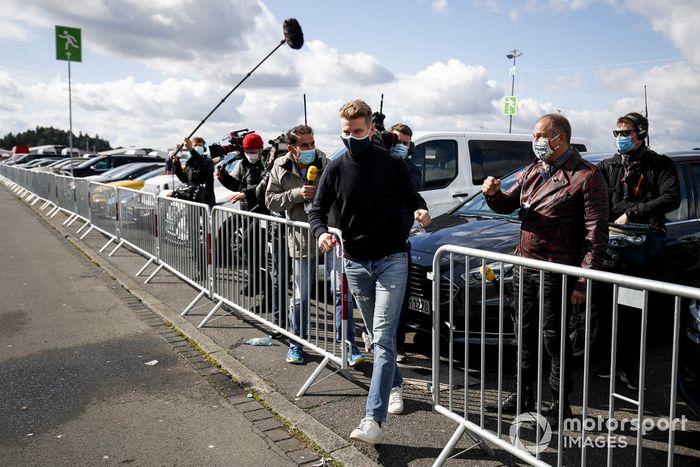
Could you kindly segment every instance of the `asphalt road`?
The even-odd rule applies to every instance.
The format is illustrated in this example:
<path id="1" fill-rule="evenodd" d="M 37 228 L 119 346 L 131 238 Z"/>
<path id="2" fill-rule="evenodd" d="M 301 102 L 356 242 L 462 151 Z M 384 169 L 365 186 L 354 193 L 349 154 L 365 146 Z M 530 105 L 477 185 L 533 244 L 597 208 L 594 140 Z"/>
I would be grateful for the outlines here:
<path id="1" fill-rule="evenodd" d="M 200 465 L 281 466 L 303 464 L 316 459 L 313 454 L 288 435 L 282 425 L 225 376 L 205 362 L 200 355 L 150 311 L 5 189 L 0 191 L 0 354 L 0 466 L 51 465 Z"/>

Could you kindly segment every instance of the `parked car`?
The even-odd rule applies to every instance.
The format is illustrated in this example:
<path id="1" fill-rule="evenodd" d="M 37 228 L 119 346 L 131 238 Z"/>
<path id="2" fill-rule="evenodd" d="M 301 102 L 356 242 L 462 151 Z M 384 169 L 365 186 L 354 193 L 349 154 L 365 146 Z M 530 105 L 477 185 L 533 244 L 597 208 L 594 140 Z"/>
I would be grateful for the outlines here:
<path id="1" fill-rule="evenodd" d="M 73 167 L 73 174 L 70 169 L 60 172 L 64 175 L 73 175 L 76 177 L 85 177 L 91 175 L 99 175 L 109 170 L 129 163 L 138 162 L 165 163 L 163 159 L 159 157 L 120 154 L 112 155 L 102 156 L 85 160 L 81 158 L 82 163 Z"/>
<path id="2" fill-rule="evenodd" d="M 432 270 L 433 255 L 440 246 L 448 244 L 508 254 L 512 254 L 519 239 L 520 224 L 516 212 L 506 215 L 494 213 L 488 206 L 482 194 L 478 193 L 450 212 L 435 218 L 431 225 L 410 237 L 412 266 L 409 276 L 410 285 L 408 322 L 419 332 L 430 333 L 432 328 L 432 283 L 426 275 Z M 665 281 L 698 286 L 700 281 L 700 158 L 700 150 L 668 153 L 676 165 L 681 186 L 681 206 L 667 215 L 667 242 L 664 253 L 668 266 L 668 274 L 658 278 Z M 458 341 L 480 342 L 482 281 L 479 260 L 474 259 L 466 266 L 463 261 L 455 261 L 451 284 L 448 271 L 442 269 L 440 297 L 442 311 L 453 296 L 457 328 L 464 328 L 465 282 L 470 286 L 469 322 L 470 336 L 464 336 L 464 332 L 455 328 L 454 333 Z M 496 344 L 498 340 L 498 291 L 494 283 L 488 283 L 486 297 L 486 344 Z M 582 352 L 584 321 L 576 308 L 572 314 L 570 336 L 574 342 L 575 353 Z M 502 272 L 497 264 L 490 265 L 504 285 L 507 294 L 512 294 L 513 265 L 504 265 Z M 515 344 L 512 319 L 505 320 L 504 340 L 506 344 Z M 515 182 L 517 172 L 501 179 L 504 191 Z M 609 154 L 584 155 L 591 162 L 596 163 L 610 156 Z M 594 313 L 591 325 L 593 341 L 598 328 L 598 318 Z M 506 303 L 506 315 L 514 317 L 514 310 Z M 442 333 L 446 333 L 447 325 L 443 323 Z"/>
<path id="3" fill-rule="evenodd" d="M 32 161 L 20 164 L 15 164 L 15 167 L 21 168 L 28 169 L 35 167 L 41 167 L 59 161 L 65 160 L 65 157 L 57 156 L 52 156 L 48 157 L 43 157 L 36 159 L 32 160 Z"/>
<path id="4" fill-rule="evenodd" d="M 131 180 L 122 180 L 108 183 L 111 185 L 137 190 L 141 190 L 143 187 L 146 181 L 154 177 L 164 175 L 165 168 L 164 166 L 160 166 L 147 172 Z"/>
<path id="5" fill-rule="evenodd" d="M 531 146 L 532 136 L 528 134 L 478 133 L 453 132 L 415 132 L 412 138 L 415 148 L 414 153 L 407 158 L 421 175 L 419 190 L 434 217 L 447 212 L 468 197 L 480 191 L 481 184 L 487 175 L 501 177 L 530 162 L 535 157 Z M 587 151 L 585 138 L 572 138 L 572 145 L 581 152 Z M 331 155 L 329 159 L 334 159 L 346 153 L 344 146 Z"/>
<path id="6" fill-rule="evenodd" d="M 74 166 L 84 162 L 84 159 L 74 158 L 67 158 L 67 157 L 55 161 L 44 166 L 31 168 L 32 171 L 39 172 L 49 172 L 59 174 L 63 169 L 68 168 L 72 165 Z"/>
<path id="7" fill-rule="evenodd" d="M 102 183 L 108 183 L 123 180 L 131 180 L 139 176 L 158 168 L 164 168 L 165 164 L 164 162 L 131 162 L 133 163 L 124 164 L 107 171 L 100 175 L 87 176 L 85 178 L 91 181 Z"/>

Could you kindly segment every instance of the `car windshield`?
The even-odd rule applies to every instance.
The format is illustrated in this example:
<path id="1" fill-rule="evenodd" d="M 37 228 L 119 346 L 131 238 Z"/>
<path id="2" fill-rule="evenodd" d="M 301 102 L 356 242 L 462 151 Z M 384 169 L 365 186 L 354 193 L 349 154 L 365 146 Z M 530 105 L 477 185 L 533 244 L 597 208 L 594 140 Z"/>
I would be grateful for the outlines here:
<path id="1" fill-rule="evenodd" d="M 101 174 L 101 177 L 110 178 L 120 177 L 121 176 L 129 173 L 137 167 L 142 163 L 130 163 L 128 164 L 122 165 L 109 170 Z"/>
<path id="2" fill-rule="evenodd" d="M 165 171 L 164 167 L 158 167 L 140 176 L 135 178 L 134 180 L 144 181 L 148 179 L 165 173 Z"/>
<path id="3" fill-rule="evenodd" d="M 517 209 L 512 213 L 504 215 L 495 213 L 488 205 L 482 192 L 468 200 L 459 208 L 453 213 L 460 216 L 472 216 L 487 217 L 510 218 L 515 220 L 518 218 L 517 213 Z M 510 188 L 517 180 L 517 176 L 521 174 L 524 168 L 501 179 L 501 189 L 504 191 Z"/>

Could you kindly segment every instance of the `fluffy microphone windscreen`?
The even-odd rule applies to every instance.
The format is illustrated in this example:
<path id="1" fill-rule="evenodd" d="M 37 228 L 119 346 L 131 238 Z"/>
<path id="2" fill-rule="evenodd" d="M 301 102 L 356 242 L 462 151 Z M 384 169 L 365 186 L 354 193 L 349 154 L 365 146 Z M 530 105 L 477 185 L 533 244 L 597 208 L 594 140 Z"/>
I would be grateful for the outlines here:
<path id="1" fill-rule="evenodd" d="M 303 46 L 304 40 L 303 32 L 299 23 L 295 18 L 287 18 L 283 23 L 283 30 L 285 39 L 287 44 L 293 49 L 299 49 Z"/>

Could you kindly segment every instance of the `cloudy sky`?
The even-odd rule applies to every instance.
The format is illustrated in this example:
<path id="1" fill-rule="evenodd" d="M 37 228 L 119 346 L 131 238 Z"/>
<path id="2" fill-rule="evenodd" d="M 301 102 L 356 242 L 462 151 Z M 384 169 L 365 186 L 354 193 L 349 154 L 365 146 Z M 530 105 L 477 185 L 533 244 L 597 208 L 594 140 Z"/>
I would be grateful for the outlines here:
<path id="1" fill-rule="evenodd" d="M 406 122 L 416 130 L 453 130 L 479 132 L 508 132 L 508 118 L 502 115 L 503 97 L 511 92 L 511 63 L 504 55 L 515 47 L 523 52 L 517 63 L 515 90 L 519 105 L 512 132 L 529 133 L 538 115 L 558 111 L 571 119 L 574 136 L 589 138 L 593 150 L 612 150 L 615 118 L 630 111 L 644 111 L 644 89 L 647 85 L 652 146 L 661 150 L 700 148 L 700 138 L 696 123 L 700 106 L 700 1 L 694 0 L 401 0 L 344 2 L 324 0 L 4 0 L 0 15 L 0 135 L 40 126 L 68 127 L 67 63 L 55 60 L 54 25 L 82 28 L 83 61 L 72 64 L 73 130 L 99 134 L 114 146 L 131 145 L 165 148 L 181 140 L 255 64 L 283 39 L 281 25 L 284 18 L 297 17 L 307 40 L 299 52 L 283 46 L 250 77 L 198 132 L 211 144 L 238 127 L 258 130 L 267 141 L 303 120 L 303 93 L 307 95 L 309 124 L 316 129 L 318 146 L 329 153 L 340 147 L 337 111 L 345 101 L 361 97 L 376 109 L 383 93 L 387 123 Z"/>

